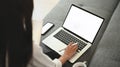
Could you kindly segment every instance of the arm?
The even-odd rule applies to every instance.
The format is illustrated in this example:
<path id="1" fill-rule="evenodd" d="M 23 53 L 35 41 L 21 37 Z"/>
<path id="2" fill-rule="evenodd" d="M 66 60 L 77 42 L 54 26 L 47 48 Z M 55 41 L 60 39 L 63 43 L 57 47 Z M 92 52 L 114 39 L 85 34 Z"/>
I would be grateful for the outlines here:
<path id="1" fill-rule="evenodd" d="M 63 64 L 72 57 L 75 53 L 78 47 L 76 46 L 78 45 L 72 45 L 73 43 L 72 41 L 67 47 L 64 53 L 64 55 L 63 55 L 58 59 L 53 60 L 53 61 L 47 56 L 43 53 L 41 47 L 39 45 L 40 38 L 41 34 L 40 36 L 42 26 L 42 22 L 34 21 L 33 24 L 33 40 L 35 43 L 33 46 L 33 59 L 31 63 L 29 65 L 31 64 L 37 66 L 35 67 L 40 67 L 40 65 L 44 65 L 47 66 L 48 65 L 50 67 L 50 65 L 53 67 L 62 67 L 62 63 Z M 46 63 L 47 62 L 49 63 Z"/>
<path id="2" fill-rule="evenodd" d="M 27 67 L 62 67 L 62 64 L 59 59 L 51 60 L 48 56 L 43 53 L 42 49 L 39 44 L 40 42 L 41 34 L 41 30 L 43 21 L 33 21 L 32 26 L 33 24 L 33 43 L 34 41 L 33 48 L 33 57 L 31 61 L 30 62 Z"/>

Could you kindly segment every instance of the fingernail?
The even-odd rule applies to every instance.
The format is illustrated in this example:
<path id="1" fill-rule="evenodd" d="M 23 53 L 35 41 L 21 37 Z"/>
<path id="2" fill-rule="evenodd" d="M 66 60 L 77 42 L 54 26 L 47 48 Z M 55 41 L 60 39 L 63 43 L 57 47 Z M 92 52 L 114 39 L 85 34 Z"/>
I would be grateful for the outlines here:
<path id="1" fill-rule="evenodd" d="M 79 43 L 77 42 L 72 45 L 77 45 Z"/>

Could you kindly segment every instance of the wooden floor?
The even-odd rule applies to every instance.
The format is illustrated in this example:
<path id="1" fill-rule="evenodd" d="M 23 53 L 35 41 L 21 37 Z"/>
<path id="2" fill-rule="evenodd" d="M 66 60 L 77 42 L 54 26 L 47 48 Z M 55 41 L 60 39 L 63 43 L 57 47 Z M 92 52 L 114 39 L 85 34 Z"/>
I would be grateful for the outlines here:
<path id="1" fill-rule="evenodd" d="M 59 1 L 60 0 L 34 0 L 34 4 L 33 17 L 32 19 L 35 20 L 42 20 L 48 13 Z"/>

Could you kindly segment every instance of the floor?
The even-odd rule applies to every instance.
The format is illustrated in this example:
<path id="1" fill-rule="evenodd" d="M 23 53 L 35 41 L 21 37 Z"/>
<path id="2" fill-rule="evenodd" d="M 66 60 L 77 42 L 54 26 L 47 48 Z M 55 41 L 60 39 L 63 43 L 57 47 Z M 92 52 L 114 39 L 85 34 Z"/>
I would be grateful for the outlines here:
<path id="1" fill-rule="evenodd" d="M 34 0 L 34 6 L 33 15 L 32 19 L 35 20 L 42 20 L 49 12 L 59 1 L 60 0 Z"/>

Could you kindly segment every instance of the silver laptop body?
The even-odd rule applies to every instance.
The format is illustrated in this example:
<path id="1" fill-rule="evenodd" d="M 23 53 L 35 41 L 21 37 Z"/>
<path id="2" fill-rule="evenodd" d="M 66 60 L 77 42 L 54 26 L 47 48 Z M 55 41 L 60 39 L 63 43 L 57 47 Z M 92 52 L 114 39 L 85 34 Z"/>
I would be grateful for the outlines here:
<path id="1" fill-rule="evenodd" d="M 42 41 L 46 46 L 47 46 L 58 53 L 58 54 L 63 55 L 64 51 L 64 50 L 67 46 L 68 42 L 69 44 L 69 41 L 73 40 L 71 41 L 76 42 L 78 43 L 78 46 L 82 44 L 80 43 L 84 43 L 85 45 L 80 46 L 80 50 L 79 48 L 78 50 L 74 56 L 69 60 L 72 64 L 73 63 L 84 53 L 90 48 L 100 28 L 104 19 L 92 13 L 87 11 L 72 4 L 68 13 L 64 22 L 63 26 L 59 28 L 55 31 Z M 61 39 L 62 37 L 65 38 L 67 39 Z"/>

